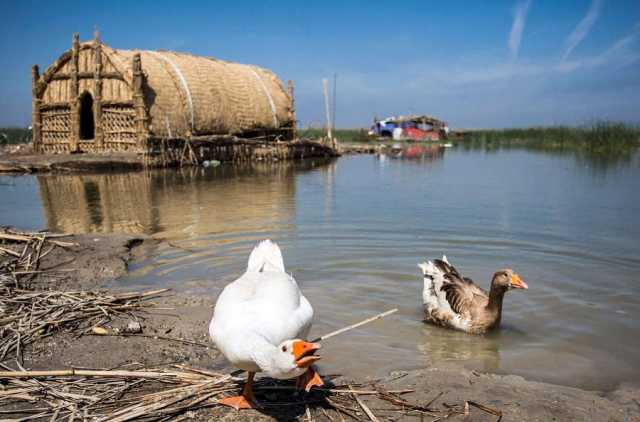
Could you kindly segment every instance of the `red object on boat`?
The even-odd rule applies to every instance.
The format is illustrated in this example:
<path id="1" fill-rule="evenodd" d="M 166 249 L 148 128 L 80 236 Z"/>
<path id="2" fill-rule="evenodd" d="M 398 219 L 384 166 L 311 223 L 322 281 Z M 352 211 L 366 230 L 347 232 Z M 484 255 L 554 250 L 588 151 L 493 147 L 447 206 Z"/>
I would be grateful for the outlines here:
<path id="1" fill-rule="evenodd" d="M 408 139 L 412 140 L 419 141 L 429 140 L 436 141 L 440 140 L 440 136 L 439 132 L 431 130 L 432 131 L 426 131 L 416 128 L 404 128 L 403 131 L 403 136 Z"/>

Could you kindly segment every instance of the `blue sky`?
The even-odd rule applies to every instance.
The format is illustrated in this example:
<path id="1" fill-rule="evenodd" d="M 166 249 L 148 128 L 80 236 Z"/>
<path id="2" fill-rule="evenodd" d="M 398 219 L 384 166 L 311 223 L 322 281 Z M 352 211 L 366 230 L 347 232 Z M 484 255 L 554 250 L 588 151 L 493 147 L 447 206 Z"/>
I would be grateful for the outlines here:
<path id="1" fill-rule="evenodd" d="M 366 127 L 374 116 L 413 113 L 428 113 L 449 121 L 452 127 L 505 127 L 560 124 L 580 124 L 599 118 L 640 123 L 640 1 L 607 0 L 451 1 L 382 2 L 374 1 L 315 2 L 227 1 L 223 2 L 127 1 L 39 2 L 0 0 L 4 18 L 0 30 L 0 55 L 3 59 L 0 83 L 0 126 L 29 124 L 30 116 L 30 66 L 35 63 L 45 68 L 70 45 L 72 32 L 80 32 L 82 40 L 91 38 L 95 26 L 99 27 L 104 42 L 115 48 L 165 49 L 189 52 L 244 63 L 254 63 L 274 70 L 283 81 L 294 80 L 298 115 L 301 126 L 320 125 L 323 117 L 321 79 L 338 73 L 337 127 Z"/>

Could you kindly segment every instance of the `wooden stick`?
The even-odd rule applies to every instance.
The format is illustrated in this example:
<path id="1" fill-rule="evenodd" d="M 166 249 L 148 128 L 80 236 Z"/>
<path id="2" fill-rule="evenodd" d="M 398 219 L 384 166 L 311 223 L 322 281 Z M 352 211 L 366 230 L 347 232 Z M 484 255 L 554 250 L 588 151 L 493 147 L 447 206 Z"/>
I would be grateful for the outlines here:
<path id="1" fill-rule="evenodd" d="M 9 255 L 20 258 L 21 256 L 21 254 L 10 249 L 0 247 L 0 251 Z"/>
<path id="2" fill-rule="evenodd" d="M 380 392 L 376 390 L 360 390 L 348 389 L 326 388 L 314 388 L 314 391 L 324 392 L 338 394 L 347 394 L 370 395 L 376 395 Z M 296 386 L 254 386 L 254 391 L 263 390 L 296 390 Z M 387 393 L 400 394 L 406 394 L 415 392 L 415 389 L 405 389 L 401 390 L 392 390 L 386 391 Z"/>
<path id="3" fill-rule="evenodd" d="M 194 374 L 176 372 L 164 372 L 142 371 L 106 370 L 91 370 L 68 369 L 64 370 L 36 371 L 0 371 L 0 379 L 5 378 L 31 378 L 54 377 L 80 376 L 93 377 L 137 378 L 153 378 L 176 377 L 199 378 Z"/>
<path id="4" fill-rule="evenodd" d="M 131 299 L 144 298 L 158 295 L 165 292 L 169 291 L 172 289 L 165 288 L 161 289 L 144 292 L 133 292 L 113 295 L 118 300 Z"/>
<path id="5" fill-rule="evenodd" d="M 467 405 L 473 406 L 483 411 L 493 415 L 498 416 L 501 418 L 503 415 L 501 411 L 496 409 L 491 408 L 487 406 L 476 402 L 470 401 L 465 401 L 465 406 L 469 406 Z"/>
<path id="6" fill-rule="evenodd" d="M 312 340 L 311 342 L 319 342 L 345 332 L 359 327 L 374 321 L 385 317 L 394 313 L 398 311 L 398 308 L 394 308 L 394 309 L 381 313 L 375 316 L 369 318 L 362 321 L 329 333 L 317 338 Z"/>
<path id="7" fill-rule="evenodd" d="M 0 239 L 27 242 L 29 242 L 37 238 L 21 235 L 17 235 L 6 233 L 0 233 Z M 46 241 L 62 247 L 66 247 L 77 246 L 77 243 L 57 241 L 48 239 Z"/>
<path id="8" fill-rule="evenodd" d="M 372 422 L 380 422 L 371 410 L 363 401 L 358 395 L 354 393 L 353 396 L 358 404 L 369 418 Z M 353 390 L 350 384 L 349 389 L 353 391 Z"/>
<path id="9" fill-rule="evenodd" d="M 323 87 L 323 91 L 325 103 L 325 108 L 327 123 L 327 135 L 329 139 L 330 143 L 333 138 L 332 137 L 332 130 L 330 112 L 329 105 L 328 82 L 329 81 L 325 78 L 322 79 Z"/>

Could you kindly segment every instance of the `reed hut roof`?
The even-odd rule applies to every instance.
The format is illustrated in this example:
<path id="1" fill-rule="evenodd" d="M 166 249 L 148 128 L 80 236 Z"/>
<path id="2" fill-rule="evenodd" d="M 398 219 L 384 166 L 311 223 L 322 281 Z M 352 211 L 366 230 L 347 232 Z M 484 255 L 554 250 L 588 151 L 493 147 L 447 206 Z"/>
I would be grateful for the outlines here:
<path id="1" fill-rule="evenodd" d="M 274 73 L 258 66 L 241 64 L 188 54 L 166 51 L 119 50 L 103 46 L 103 50 L 113 65 L 126 76 L 132 77 L 132 61 L 134 54 L 139 53 L 146 82 L 143 90 L 150 119 L 150 130 L 153 134 L 165 136 L 187 134 L 231 134 L 255 130 L 270 130 L 291 126 L 293 116 L 291 99 Z"/>
<path id="2" fill-rule="evenodd" d="M 140 54 L 142 70 L 145 76 L 143 88 L 145 106 L 148 114 L 150 134 L 157 136 L 183 137 L 190 135 L 233 134 L 276 130 L 293 126 L 294 116 L 292 99 L 274 73 L 258 66 L 234 63 L 207 57 L 168 51 L 125 50 L 112 48 L 101 42 L 103 72 L 115 71 L 122 76 L 128 92 L 111 93 L 111 97 L 131 100 L 134 90 L 133 59 L 136 54 Z M 44 80 L 47 84 L 56 72 L 64 70 L 71 57 L 71 51 L 67 51 L 43 73 Z M 80 43 L 81 52 L 86 52 L 87 62 L 84 67 L 81 58 L 80 68 L 89 67 L 97 40 Z M 58 101 L 64 98 L 51 98 L 50 101 Z M 124 90 L 116 87 L 118 92 Z"/>

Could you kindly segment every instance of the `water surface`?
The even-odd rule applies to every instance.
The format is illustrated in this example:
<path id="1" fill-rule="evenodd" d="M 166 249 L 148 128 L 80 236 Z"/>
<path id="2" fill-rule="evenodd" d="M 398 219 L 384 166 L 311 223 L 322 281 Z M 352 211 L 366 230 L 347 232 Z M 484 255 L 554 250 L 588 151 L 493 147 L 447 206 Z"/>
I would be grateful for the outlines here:
<path id="1" fill-rule="evenodd" d="M 323 363 L 325 371 L 357 375 L 383 375 L 391 370 L 418 368 L 451 360 L 482 371 L 517 374 L 532 379 L 589 388 L 610 389 L 622 382 L 640 382 L 640 199 L 640 168 L 637 157 L 623 165 L 595 168 L 572 157 L 513 150 L 488 152 L 451 149 L 416 160 L 399 160 L 369 156 L 344 157 L 329 163 L 320 162 L 265 164 L 239 168 L 224 165 L 216 168 L 115 174 L 0 177 L 0 223 L 26 228 L 73 232 L 113 232 L 147 233 L 165 240 L 131 265 L 131 274 L 116 284 L 132 288 L 169 286 L 179 291 L 215 297 L 226 284 L 242 273 L 253 244 L 267 236 L 280 243 L 288 270 L 292 272 L 317 311 L 313 334 L 321 334 L 394 307 L 401 309 L 395 316 L 326 342 Z M 502 330 L 484 338 L 424 325 L 421 321 L 421 279 L 416 263 L 443 254 L 466 275 L 486 287 L 494 270 L 511 266 L 527 281 L 531 290 L 511 292 L 506 296 Z"/>

